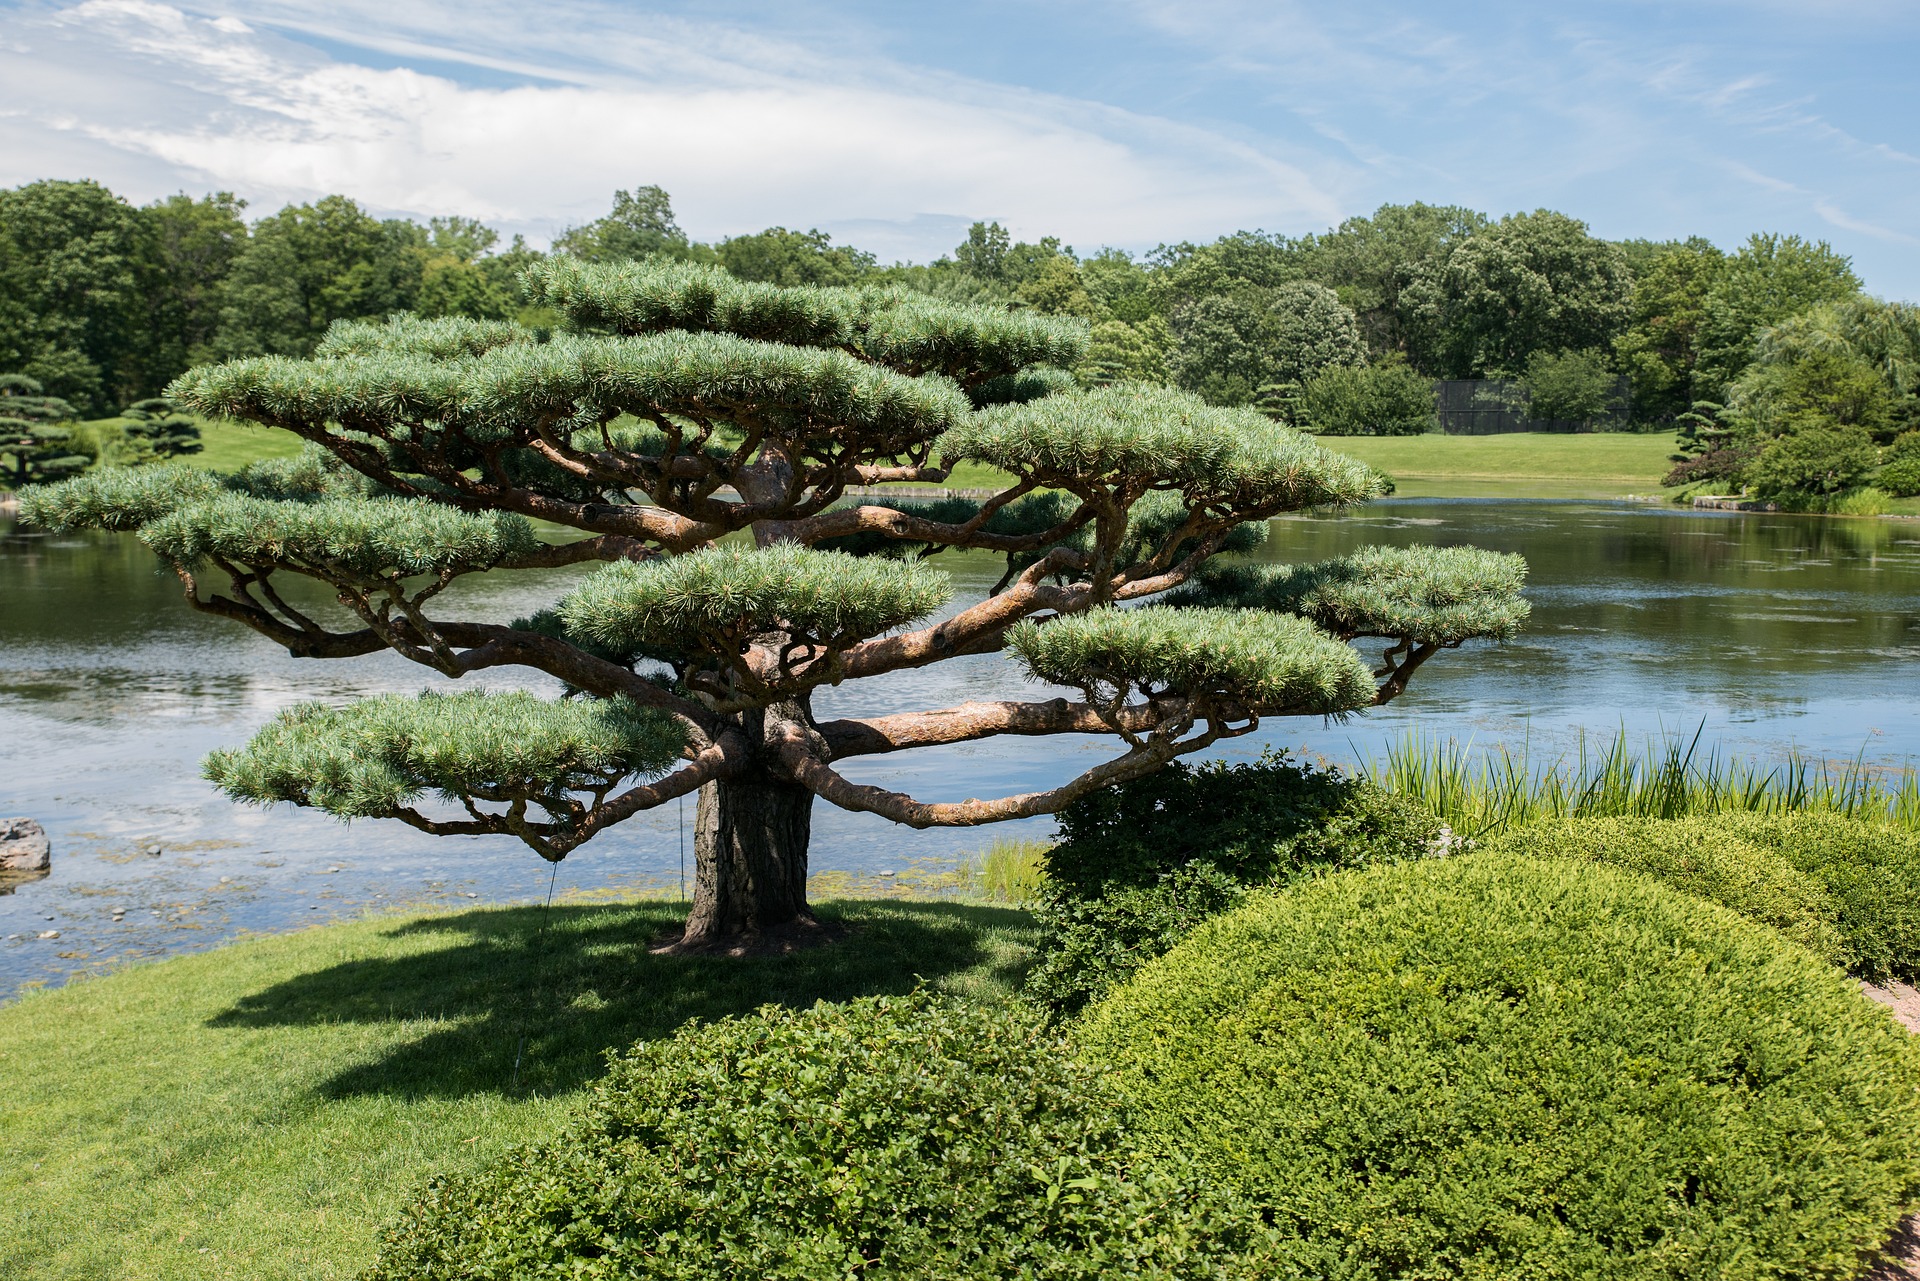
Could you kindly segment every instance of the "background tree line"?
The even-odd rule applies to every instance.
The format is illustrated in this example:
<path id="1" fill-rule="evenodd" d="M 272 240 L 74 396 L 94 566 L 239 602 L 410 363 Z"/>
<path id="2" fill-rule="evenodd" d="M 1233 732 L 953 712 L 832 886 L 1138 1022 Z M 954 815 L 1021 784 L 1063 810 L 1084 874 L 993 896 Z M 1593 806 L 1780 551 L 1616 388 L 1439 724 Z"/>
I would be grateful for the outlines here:
<path id="1" fill-rule="evenodd" d="M 1080 316 L 1093 326 L 1091 353 L 1075 373 L 1082 381 L 1165 380 L 1227 405 L 1253 404 L 1304 427 L 1337 433 L 1412 432 L 1434 425 L 1432 379 L 1513 379 L 1530 393 L 1533 417 L 1591 419 L 1606 410 L 1620 374 L 1631 379 L 1634 424 L 1683 429 L 1689 481 L 1741 482 L 1773 440 L 1796 435 L 1853 457 L 1818 483 L 1843 490 L 1889 460 L 1883 452 L 1920 424 L 1920 327 L 1913 307 L 1867 299 L 1847 258 L 1797 235 L 1757 234 L 1729 252 L 1701 239 L 1607 242 L 1576 219 L 1547 209 L 1497 218 L 1457 206 L 1393 205 L 1301 238 L 1246 230 L 1203 243 L 1166 244 L 1142 256 L 1107 248 L 1083 257 L 1055 237 L 1016 242 L 999 223 L 976 223 L 955 250 L 931 264 L 886 264 L 819 231 L 776 227 L 707 244 L 688 238 L 660 187 L 617 192 L 608 215 L 558 236 L 552 251 L 598 262 L 661 255 L 720 266 L 739 278 L 783 284 L 893 284 L 947 298 Z M 0 366 L 93 417 L 156 395 L 181 371 L 206 360 L 267 353 L 306 356 L 335 319 L 379 318 L 398 311 L 557 324 L 522 300 L 516 275 L 542 253 L 466 217 L 379 219 L 342 194 L 284 208 L 248 224 L 245 202 L 226 192 L 135 206 L 95 182 L 43 181 L 0 192 Z"/>

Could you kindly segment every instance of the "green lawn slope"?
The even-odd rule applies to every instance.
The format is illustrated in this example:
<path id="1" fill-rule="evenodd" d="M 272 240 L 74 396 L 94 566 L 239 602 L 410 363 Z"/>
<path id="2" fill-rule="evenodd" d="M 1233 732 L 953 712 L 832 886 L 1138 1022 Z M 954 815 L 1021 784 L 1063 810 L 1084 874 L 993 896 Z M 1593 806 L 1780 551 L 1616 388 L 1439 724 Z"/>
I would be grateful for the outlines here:
<path id="1" fill-rule="evenodd" d="M 267 937 L 28 995 L 0 1012 L 0 1276 L 7 1279 L 346 1278 L 370 1263 L 379 1227 L 432 1172 L 478 1164 L 513 1144 L 545 1138 L 565 1116 L 569 1098 L 602 1069 L 605 1050 L 771 1002 L 795 1004 L 911 989 L 919 978 L 943 990 L 979 997 L 1012 990 L 1031 944 L 1029 918 L 1017 910 L 947 903 L 829 902 L 819 914 L 852 927 L 845 941 L 790 956 L 749 959 L 658 958 L 646 950 L 680 915 L 670 903 L 557 905 L 543 934 L 540 907 L 378 918 Z"/>
<path id="2" fill-rule="evenodd" d="M 1487 436 L 1323 437 L 1320 443 L 1359 459 L 1395 478 L 1399 497 L 1612 498 L 1662 494 L 1658 481 L 1672 466 L 1669 458 L 1676 446 L 1673 433 L 1513 433 Z"/>

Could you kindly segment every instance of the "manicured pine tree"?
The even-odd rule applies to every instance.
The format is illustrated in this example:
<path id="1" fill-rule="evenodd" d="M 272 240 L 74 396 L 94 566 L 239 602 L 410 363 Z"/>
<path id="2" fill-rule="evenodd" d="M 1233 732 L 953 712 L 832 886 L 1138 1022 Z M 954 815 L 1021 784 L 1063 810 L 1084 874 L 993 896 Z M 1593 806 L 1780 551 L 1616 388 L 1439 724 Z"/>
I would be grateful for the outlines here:
<path id="1" fill-rule="evenodd" d="M 121 411 L 125 432 L 145 459 L 168 459 L 202 452 L 201 430 L 191 419 L 181 416 L 173 403 L 162 396 L 136 402 Z"/>
<path id="2" fill-rule="evenodd" d="M 65 400 L 45 395 L 42 383 L 20 374 L 0 374 L 0 476 L 15 486 L 59 480 L 82 472 L 92 460 L 74 449 L 72 429 L 64 425 L 77 417 L 74 407 Z"/>
<path id="3" fill-rule="evenodd" d="M 435 834 L 511 834 L 553 861 L 627 818 L 697 790 L 697 877 L 681 949 L 771 946 L 817 930 L 804 893 L 815 799 L 922 829 L 1033 817 L 1283 716 L 1338 716 L 1388 701 L 1439 650 L 1512 632 L 1525 616 L 1520 558 L 1464 549 L 1371 550 L 1328 563 L 1279 567 L 1229 559 L 1260 544 L 1269 516 L 1360 503 L 1381 492 L 1377 473 L 1249 410 L 1219 410 L 1185 393 L 1133 383 L 1080 391 L 1059 370 L 1083 355 L 1084 326 L 1030 313 L 963 307 L 878 289 L 771 287 L 682 263 L 587 264 L 561 256 L 527 273 L 532 299 L 569 317 L 573 330 L 548 338 L 512 324 L 451 320 L 336 325 L 313 359 L 255 358 L 192 370 L 169 393 L 182 408 L 285 428 L 313 443 L 308 457 L 219 478 L 173 465 L 95 474 L 27 495 L 23 514 L 42 525 L 132 530 L 173 567 L 196 607 L 254 628 L 300 656 L 344 659 L 390 649 L 448 676 L 519 667 L 564 681 L 571 698 L 481 692 L 297 707 L 207 765 L 208 776 L 236 799 L 309 805 L 346 817 L 390 817 Z M 1119 740 L 1113 757 L 1054 788 L 1003 797 L 935 802 L 847 777 L 848 760 L 1011 735 L 1099 734 Z M 841 685 L 991 652 L 1067 694 L 868 716 L 827 714 Z M 451 618 L 439 593 L 460 575 L 500 570 L 535 572 L 599 563 L 539 613 L 511 624 Z M 925 501 L 849 496 L 860 485 L 943 482 L 956 463 L 985 464 L 1008 478 L 984 501 L 930 490 Z M 988 597 L 954 609 L 936 557 L 952 548 L 1004 556 L 1006 572 Z M 276 586 L 292 574 L 325 582 L 351 615 L 325 619 L 295 606 Z M 1347 642 L 1385 641 L 1377 668 Z M 579 532 L 572 542 L 540 537 L 533 522 Z"/>

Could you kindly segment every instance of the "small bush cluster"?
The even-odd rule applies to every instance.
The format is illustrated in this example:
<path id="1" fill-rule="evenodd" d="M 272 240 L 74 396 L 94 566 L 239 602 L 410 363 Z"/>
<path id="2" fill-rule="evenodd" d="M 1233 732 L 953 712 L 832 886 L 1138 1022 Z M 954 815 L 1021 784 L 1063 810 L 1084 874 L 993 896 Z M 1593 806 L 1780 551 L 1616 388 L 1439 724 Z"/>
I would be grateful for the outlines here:
<path id="1" fill-rule="evenodd" d="M 1731 912 L 1617 868 L 1485 851 L 1454 858 L 1342 874 L 1263 896 L 1199 930 L 1093 1009 L 1078 1034 L 1089 1055 L 1108 1063 L 1136 1125 L 1256 1202 L 1286 1243 L 1271 1275 L 1328 1278 L 1577 1278 L 1840 1277 L 1856 1275 L 1920 1190 L 1920 1049 L 1835 969 Z"/>
<path id="2" fill-rule="evenodd" d="M 436 1181 L 393 1231 L 367 1281 L 651 1278 L 807 1281 L 850 1278 L 1209 1278 L 1248 1275 L 1265 1237 L 1257 1222 L 1168 1162 L 1149 1162 L 1132 1152 L 1099 1077 L 1027 1013 L 918 995 L 791 1010 L 768 1007 L 753 1016 L 688 1026 L 670 1039 L 642 1043 L 614 1061 L 571 1131 L 549 1146 L 521 1150 L 479 1174 Z"/>
<path id="3" fill-rule="evenodd" d="M 1334 870 L 1424 857 L 1447 849 L 1451 834 L 1429 812 L 1370 783 L 1269 755 L 1254 763 L 1175 765 L 1145 778 L 1103 789 L 1078 801 L 1058 816 L 1061 839 L 1047 857 L 1047 878 L 1037 911 L 1042 933 L 1039 959 L 1027 982 L 1030 995 L 1059 1012 L 1075 1012 L 1147 961 L 1166 951 L 1200 923 L 1236 905 L 1252 887 L 1280 885 Z"/>
<path id="4" fill-rule="evenodd" d="M 1307 381 L 1301 398 L 1300 413 L 1305 429 L 1326 436 L 1406 436 L 1439 430 L 1433 383 L 1402 363 L 1384 361 L 1370 365 L 1329 367 Z"/>
<path id="5" fill-rule="evenodd" d="M 1811 812 L 1787 815 L 1725 814 L 1675 819 L 1588 819 L 1524 826 L 1495 839 L 1488 848 L 1542 857 L 1583 859 L 1631 868 L 1768 925 L 1862 978 L 1920 978 L 1920 834 L 1838 814 Z"/>
<path id="6" fill-rule="evenodd" d="M 1920 496 L 1920 432 L 1906 432 L 1897 437 L 1885 452 L 1883 464 L 1875 479 L 1876 486 L 1896 497 Z"/>

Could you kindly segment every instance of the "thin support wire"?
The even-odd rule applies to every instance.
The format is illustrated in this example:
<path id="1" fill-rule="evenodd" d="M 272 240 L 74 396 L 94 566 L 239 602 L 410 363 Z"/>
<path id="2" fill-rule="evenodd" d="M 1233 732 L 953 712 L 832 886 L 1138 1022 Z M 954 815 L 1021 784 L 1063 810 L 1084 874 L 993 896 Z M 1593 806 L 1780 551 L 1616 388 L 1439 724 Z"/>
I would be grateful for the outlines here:
<path id="1" fill-rule="evenodd" d="M 558 862 L 552 864 L 549 889 L 534 943 L 534 973 L 529 983 L 527 1006 L 531 1007 L 542 961 L 545 959 L 544 938 L 548 923 L 557 880 Z M 526 1028 L 527 1016 L 523 1013 L 521 1021 L 521 1030 L 513 1068 L 510 1089 L 517 1089 L 527 1036 Z"/>

